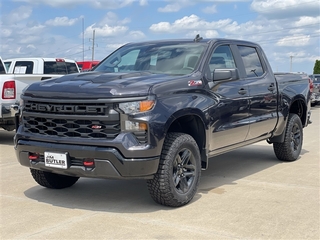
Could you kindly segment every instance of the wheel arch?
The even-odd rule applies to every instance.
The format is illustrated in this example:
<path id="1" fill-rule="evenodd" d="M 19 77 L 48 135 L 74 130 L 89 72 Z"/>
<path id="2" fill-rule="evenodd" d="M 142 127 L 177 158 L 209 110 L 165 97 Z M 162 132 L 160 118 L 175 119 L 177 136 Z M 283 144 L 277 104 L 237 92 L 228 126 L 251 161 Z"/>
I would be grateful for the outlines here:
<path id="1" fill-rule="evenodd" d="M 298 95 L 291 103 L 286 109 L 286 111 L 283 111 L 284 113 L 285 118 L 284 119 L 285 123 L 282 128 L 282 132 L 281 134 L 271 138 L 267 141 L 270 143 L 280 143 L 284 142 L 285 136 L 285 131 L 288 120 L 290 114 L 296 114 L 300 119 L 303 127 L 305 127 L 308 123 L 308 108 L 305 101 L 303 97 Z"/>
<path id="2" fill-rule="evenodd" d="M 206 129 L 205 122 L 204 122 L 202 114 L 197 113 L 197 109 L 196 111 L 186 111 L 190 113 L 188 114 L 182 114 L 176 113 L 173 121 L 170 122 L 168 128 L 167 133 L 172 132 L 179 132 L 188 134 L 193 137 L 197 144 L 198 145 L 201 158 L 201 164 L 202 168 L 207 168 L 207 161 L 208 161 L 206 149 Z"/>
<path id="3" fill-rule="evenodd" d="M 289 109 L 289 114 L 292 113 L 297 114 L 301 120 L 302 125 L 305 126 L 307 125 L 307 119 L 308 113 L 307 105 L 303 98 L 301 97 L 302 98 L 298 98 L 293 101 Z"/>

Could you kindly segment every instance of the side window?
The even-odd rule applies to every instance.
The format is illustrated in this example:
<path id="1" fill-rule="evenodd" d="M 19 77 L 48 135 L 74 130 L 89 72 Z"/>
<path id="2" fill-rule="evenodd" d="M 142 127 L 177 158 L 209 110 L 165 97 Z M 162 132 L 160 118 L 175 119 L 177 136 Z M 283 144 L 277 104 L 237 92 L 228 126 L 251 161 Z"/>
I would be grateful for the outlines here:
<path id="1" fill-rule="evenodd" d="M 67 74 L 67 70 L 65 62 L 44 62 L 44 74 Z"/>
<path id="2" fill-rule="evenodd" d="M 131 51 L 121 57 L 121 62 L 117 65 L 118 69 L 118 71 L 122 72 L 125 71 L 133 71 L 135 68 L 136 63 L 140 50 L 134 50 L 132 51 Z M 116 72 L 116 67 L 115 70 Z"/>
<path id="3" fill-rule="evenodd" d="M 264 70 L 261 63 L 260 59 L 256 50 L 254 47 L 242 46 L 238 46 L 239 51 L 243 61 L 245 68 L 247 77 L 258 77 L 263 75 L 264 74 Z"/>
<path id="4" fill-rule="evenodd" d="M 17 61 L 14 68 L 14 73 L 19 74 L 31 74 L 33 73 L 33 69 L 34 65 L 33 61 Z"/>
<path id="5" fill-rule="evenodd" d="M 4 62 L 4 66 L 5 66 L 7 72 L 8 72 L 12 62 L 10 61 L 6 62 Z"/>
<path id="6" fill-rule="evenodd" d="M 223 69 L 236 68 L 235 62 L 229 46 L 227 45 L 221 45 L 223 46 L 218 46 L 214 51 L 211 57 L 209 64 L 210 72 L 212 72 L 216 69 Z"/>
<path id="7" fill-rule="evenodd" d="M 6 71 L 4 65 L 3 66 L 2 61 L 0 61 L 0 74 L 6 74 Z"/>
<path id="8" fill-rule="evenodd" d="M 82 71 L 83 64 L 77 63 L 78 65 L 79 70 Z"/>
<path id="9" fill-rule="evenodd" d="M 67 62 L 66 61 L 67 70 L 67 74 L 76 73 L 78 73 L 79 72 L 77 67 L 76 64 L 77 63 Z"/>

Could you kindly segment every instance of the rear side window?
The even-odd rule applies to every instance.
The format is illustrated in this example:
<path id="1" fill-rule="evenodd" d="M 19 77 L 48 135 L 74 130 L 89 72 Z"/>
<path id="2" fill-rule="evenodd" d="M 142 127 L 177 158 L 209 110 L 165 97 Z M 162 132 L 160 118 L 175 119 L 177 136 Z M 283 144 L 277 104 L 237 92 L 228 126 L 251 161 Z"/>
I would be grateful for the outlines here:
<path id="1" fill-rule="evenodd" d="M 79 72 L 77 67 L 76 63 L 68 62 L 66 62 L 67 72 L 67 74 L 76 73 L 78 73 Z"/>
<path id="2" fill-rule="evenodd" d="M 0 63 L 0 74 L 6 74 L 6 71 L 4 66 L 1 60 Z"/>
<path id="3" fill-rule="evenodd" d="M 44 65 L 44 74 L 62 74 L 77 73 L 78 71 L 76 64 L 77 63 L 61 62 L 55 62 L 51 61 L 53 62 L 45 62 Z"/>
<path id="4" fill-rule="evenodd" d="M 11 65 L 11 61 L 8 61 L 3 63 L 5 67 L 7 72 L 8 72 Z"/>
<path id="5" fill-rule="evenodd" d="M 18 61 L 15 63 L 14 72 L 16 74 L 32 74 L 33 72 L 34 62 L 32 61 Z"/>
<path id="6" fill-rule="evenodd" d="M 243 46 L 238 46 L 239 51 L 241 55 L 245 68 L 247 77 L 259 77 L 263 75 L 264 74 L 264 70 L 261 63 L 259 56 L 256 50 L 257 49 L 253 47 Z"/>

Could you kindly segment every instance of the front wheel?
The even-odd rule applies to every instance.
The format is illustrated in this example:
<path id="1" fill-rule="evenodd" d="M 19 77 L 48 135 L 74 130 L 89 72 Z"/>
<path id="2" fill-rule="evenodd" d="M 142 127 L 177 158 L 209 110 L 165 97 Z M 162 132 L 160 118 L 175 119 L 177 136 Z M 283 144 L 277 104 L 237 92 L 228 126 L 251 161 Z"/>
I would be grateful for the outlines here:
<path id="1" fill-rule="evenodd" d="M 201 173 L 201 162 L 199 149 L 197 144 L 193 138 L 190 135 L 182 133 L 168 133 L 163 146 L 158 170 L 153 179 L 147 181 L 148 188 L 151 196 L 155 202 L 166 206 L 177 207 L 183 206 L 192 200 L 197 190 Z"/>
<path id="2" fill-rule="evenodd" d="M 299 156 L 301 152 L 303 140 L 303 130 L 301 121 L 298 115 L 294 114 L 290 114 L 289 117 L 286 127 L 285 132 L 285 137 L 284 142 L 280 143 L 273 143 L 273 146 L 276 157 L 280 160 L 287 161 L 295 161 Z"/>
<path id="3" fill-rule="evenodd" d="M 65 188 L 70 187 L 76 183 L 78 181 L 79 177 L 75 177 L 57 174 L 34 169 L 30 169 L 32 175 L 35 181 L 40 185 L 47 188 L 57 189 L 61 189 Z"/>

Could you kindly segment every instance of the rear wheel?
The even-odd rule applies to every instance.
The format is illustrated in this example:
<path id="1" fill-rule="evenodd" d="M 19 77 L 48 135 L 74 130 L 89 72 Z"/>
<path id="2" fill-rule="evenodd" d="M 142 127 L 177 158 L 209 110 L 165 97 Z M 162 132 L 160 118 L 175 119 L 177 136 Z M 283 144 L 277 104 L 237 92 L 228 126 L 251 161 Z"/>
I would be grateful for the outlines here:
<path id="1" fill-rule="evenodd" d="M 165 206 L 178 207 L 185 205 L 192 200 L 197 190 L 200 178 L 201 172 L 200 155 L 198 146 L 194 139 L 190 135 L 181 133 L 168 133 L 168 134 L 165 140 L 161 156 L 159 167 L 157 172 L 153 179 L 147 181 L 149 192 L 154 201 Z"/>
<path id="2" fill-rule="evenodd" d="M 294 114 L 290 114 L 289 117 L 285 131 L 285 138 L 283 143 L 273 143 L 273 146 L 275 154 L 279 160 L 288 161 L 295 161 L 299 156 L 301 152 L 303 140 L 303 130 L 301 121 L 298 115 Z"/>
<path id="3" fill-rule="evenodd" d="M 30 169 L 32 175 L 35 181 L 40 185 L 47 188 L 57 189 L 61 189 L 69 187 L 73 185 L 78 181 L 79 177 L 75 177 L 57 174 L 34 169 Z"/>

